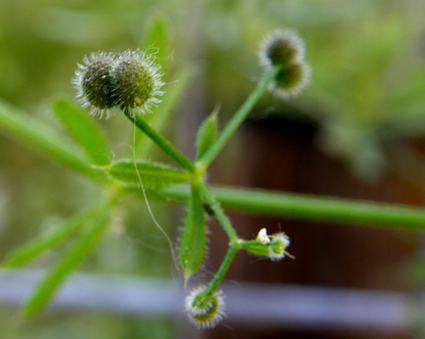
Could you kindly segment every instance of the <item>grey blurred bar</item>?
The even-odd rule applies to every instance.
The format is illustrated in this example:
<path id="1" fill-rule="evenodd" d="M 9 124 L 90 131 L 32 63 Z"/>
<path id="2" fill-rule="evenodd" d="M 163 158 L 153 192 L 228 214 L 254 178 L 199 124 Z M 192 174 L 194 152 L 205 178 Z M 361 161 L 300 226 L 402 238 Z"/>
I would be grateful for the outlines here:
<path id="1" fill-rule="evenodd" d="M 227 283 L 220 286 L 226 296 L 227 314 L 227 323 L 242 323 L 248 326 L 266 326 L 280 328 L 311 330 L 343 330 L 397 332 L 406 332 L 418 319 L 411 318 L 418 303 L 408 294 L 390 292 L 354 290 L 267 284 L 237 284 Z M 180 280 L 144 278 L 140 277 L 86 273 L 74 273 L 67 281 L 59 292 L 50 309 L 66 311 L 88 310 L 129 314 L 133 315 L 174 317 L 184 315 L 184 298 L 187 293 L 183 288 Z M 25 269 L 6 272 L 0 270 L 0 306 L 15 307 L 22 303 L 45 272 Z"/>

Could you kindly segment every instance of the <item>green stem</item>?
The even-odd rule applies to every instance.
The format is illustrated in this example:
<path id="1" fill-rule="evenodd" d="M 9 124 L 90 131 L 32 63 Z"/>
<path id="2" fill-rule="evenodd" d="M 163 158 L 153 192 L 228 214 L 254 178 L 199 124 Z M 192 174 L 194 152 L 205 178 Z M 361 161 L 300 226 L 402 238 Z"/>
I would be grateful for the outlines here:
<path id="1" fill-rule="evenodd" d="M 124 110 L 124 113 L 129 120 L 130 120 L 143 132 L 155 143 L 168 155 L 174 160 L 181 166 L 188 171 L 194 175 L 197 171 L 195 165 L 186 157 L 179 151 L 167 140 L 160 135 L 153 129 L 144 121 L 137 116 L 137 114 L 131 114 L 128 110 Z"/>
<path id="2" fill-rule="evenodd" d="M 229 122 L 215 142 L 196 164 L 204 172 L 233 135 L 251 111 L 254 106 L 267 89 L 270 83 L 275 77 L 280 68 L 281 67 L 274 67 L 267 72 L 254 90 L 235 114 Z"/>
<path id="3" fill-rule="evenodd" d="M 219 203 L 203 181 L 199 181 L 199 188 L 202 193 L 206 203 L 207 203 L 214 213 L 215 216 L 220 223 L 223 229 L 229 237 L 231 243 L 237 243 L 238 239 L 237 235 L 229 220 L 222 209 Z"/>
<path id="4" fill-rule="evenodd" d="M 208 286 L 207 291 L 206 289 L 205 294 L 213 294 L 216 290 L 224 278 L 239 249 L 238 245 L 235 244 L 230 246 L 222 263 L 218 271 L 215 275 L 213 279 Z"/>
<path id="5" fill-rule="evenodd" d="M 348 199 L 323 196 L 319 196 L 254 189 L 213 186 L 210 192 L 226 209 L 236 211 L 258 215 L 289 218 L 299 220 L 306 220 L 318 222 L 326 222 L 342 224 L 352 224 L 387 228 L 394 227 L 402 229 L 425 230 L 425 209 L 421 207 L 409 206 L 404 205 L 369 201 L 363 201 Z M 189 188 L 185 186 L 176 186 L 163 189 L 158 192 L 162 197 L 167 199 L 186 200 L 189 195 Z"/>

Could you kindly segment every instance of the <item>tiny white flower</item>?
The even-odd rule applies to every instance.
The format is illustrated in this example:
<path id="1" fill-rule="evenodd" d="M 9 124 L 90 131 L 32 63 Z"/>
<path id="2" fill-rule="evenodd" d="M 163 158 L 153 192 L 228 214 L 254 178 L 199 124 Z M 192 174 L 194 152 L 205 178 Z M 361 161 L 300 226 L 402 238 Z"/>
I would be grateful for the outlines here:
<path id="1" fill-rule="evenodd" d="M 270 243 L 270 239 L 267 235 L 267 231 L 266 228 L 264 228 L 260 230 L 257 236 L 256 240 L 262 244 Z"/>

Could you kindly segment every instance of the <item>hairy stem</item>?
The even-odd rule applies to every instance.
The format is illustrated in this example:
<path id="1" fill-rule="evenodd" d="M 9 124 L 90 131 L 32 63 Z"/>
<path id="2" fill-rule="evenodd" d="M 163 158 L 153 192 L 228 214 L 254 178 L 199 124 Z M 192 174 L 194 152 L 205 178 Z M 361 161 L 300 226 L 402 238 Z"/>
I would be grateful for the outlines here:
<path id="1" fill-rule="evenodd" d="M 155 143 L 169 156 L 181 166 L 188 171 L 193 174 L 197 172 L 196 168 L 192 162 L 172 145 L 171 143 L 160 135 L 153 129 L 144 121 L 137 116 L 137 114 L 131 114 L 128 110 L 124 110 L 125 116 L 131 121 L 144 133 Z"/>
<path id="2" fill-rule="evenodd" d="M 237 243 L 238 239 L 237 235 L 229 220 L 222 209 L 219 203 L 203 181 L 199 182 L 199 187 L 205 200 L 205 201 L 212 210 L 215 216 L 228 236 L 232 243 Z"/>

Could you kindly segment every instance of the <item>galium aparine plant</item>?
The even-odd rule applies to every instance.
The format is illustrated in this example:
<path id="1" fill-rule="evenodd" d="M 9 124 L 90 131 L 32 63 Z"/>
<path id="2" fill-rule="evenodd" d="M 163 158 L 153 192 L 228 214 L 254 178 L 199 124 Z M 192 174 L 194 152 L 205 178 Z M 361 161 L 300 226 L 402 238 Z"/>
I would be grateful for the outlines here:
<path id="1" fill-rule="evenodd" d="M 240 126 L 264 93 L 269 89 L 285 99 L 299 93 L 309 81 L 310 69 L 305 60 L 305 47 L 303 41 L 295 31 L 279 30 L 262 41 L 259 60 L 266 71 L 252 92 L 222 130 L 218 132 L 218 112 L 214 112 L 203 122 L 198 131 L 196 160 L 192 162 L 142 119 L 140 115 L 150 112 L 152 107 L 159 104 L 163 86 L 159 66 L 154 65 L 154 58 L 139 50 L 120 53 L 92 53 L 79 65 L 73 82 L 81 105 L 90 110 L 90 114 L 109 117 L 114 110 L 119 110 L 172 159 L 179 165 L 180 169 L 164 164 L 153 163 L 147 160 L 125 159 L 111 161 L 107 142 L 90 119 L 86 119 L 86 113 L 69 100 L 61 99 L 55 101 L 53 111 L 81 147 L 81 153 L 43 127 L 42 123 L 34 125 L 25 115 L 1 102 L 0 107 L 0 127 L 40 150 L 59 162 L 105 186 L 105 190 L 99 200 L 80 213 L 66 220 L 51 232 L 38 236 L 19 248 L 6 258 L 3 267 L 8 269 L 22 267 L 46 252 L 68 241 L 72 242 L 34 291 L 24 306 L 24 314 L 29 317 L 37 314 L 46 306 L 67 276 L 81 264 L 96 247 L 107 230 L 114 207 L 122 201 L 122 196 L 141 188 L 140 180 L 146 183 L 145 188 L 156 191 L 165 197 L 172 197 L 174 193 L 167 193 L 164 187 L 184 183 L 189 187 L 174 187 L 180 197 L 188 197 L 188 203 L 179 245 L 179 260 L 186 280 L 201 269 L 204 262 L 207 232 L 206 211 L 219 222 L 228 238 L 227 252 L 219 268 L 208 284 L 192 289 L 185 301 L 185 308 L 190 321 L 199 328 L 212 328 L 225 318 L 224 294 L 219 287 L 238 251 L 242 249 L 250 254 L 276 261 L 291 255 L 286 251 L 291 241 L 282 231 L 268 236 L 266 228 L 262 228 L 254 239 L 246 240 L 239 237 L 212 190 L 208 186 L 205 178 L 207 169 Z M 226 194 L 228 201 L 245 208 L 253 207 L 267 214 L 273 201 L 284 202 L 279 210 L 284 216 L 295 209 L 307 212 L 309 220 L 336 222 L 345 216 L 348 221 L 371 225 L 391 225 L 405 229 L 424 230 L 425 211 L 398 205 L 368 204 L 332 199 L 338 207 L 329 203 L 329 198 L 306 197 L 291 199 L 286 194 L 261 193 L 261 204 L 256 193 L 248 189 L 240 191 L 216 188 L 217 195 Z M 248 204 L 242 194 L 250 196 L 251 200 Z M 302 213 L 298 213 L 296 217 L 303 219 Z"/>
<path id="2" fill-rule="evenodd" d="M 179 256 L 186 280 L 194 273 L 200 269 L 205 258 L 206 234 L 206 226 L 205 211 L 208 210 L 219 221 L 229 238 L 229 248 L 221 266 L 209 285 L 202 285 L 192 290 L 185 301 L 185 307 L 190 320 L 197 328 L 214 328 L 225 316 L 224 293 L 217 289 L 237 253 L 241 248 L 252 254 L 277 261 L 289 255 L 286 249 L 290 244 L 289 236 L 281 232 L 268 236 L 266 229 L 261 229 L 256 239 L 252 240 L 240 239 L 218 202 L 207 186 L 205 179 L 205 169 L 250 112 L 250 106 L 246 105 L 238 111 L 222 133 L 216 138 L 217 132 L 216 113 L 209 117 L 201 127 L 198 137 L 198 159 L 194 164 L 165 139 L 139 118 L 138 113 L 146 114 L 152 106 L 160 103 L 161 89 L 164 84 L 161 80 L 160 67 L 154 64 L 154 58 L 139 50 L 115 54 L 99 52 L 84 58 L 85 65 L 79 65 L 73 82 L 82 106 L 89 108 L 92 115 L 109 117 L 113 108 L 119 108 L 143 132 L 149 136 L 161 149 L 182 166 L 187 176 L 178 175 L 186 178 L 191 187 L 191 194 L 180 242 Z M 265 83 L 260 83 L 255 91 L 256 101 L 268 87 L 284 99 L 297 94 L 308 83 L 310 70 L 304 59 L 305 49 L 303 41 L 296 32 L 279 30 L 262 41 L 260 52 L 260 64 L 265 67 Z M 139 170 L 161 171 L 161 175 L 177 175 L 175 171 L 163 166 L 145 162 Z M 254 99 L 247 99 L 252 101 L 251 106 L 255 103 Z M 139 171 L 135 161 L 133 166 Z M 137 173 L 140 178 L 144 175 Z"/>

